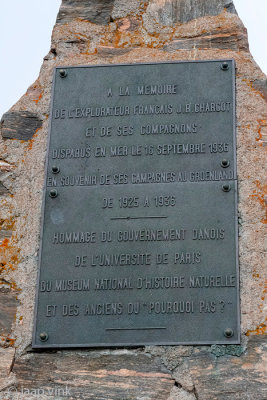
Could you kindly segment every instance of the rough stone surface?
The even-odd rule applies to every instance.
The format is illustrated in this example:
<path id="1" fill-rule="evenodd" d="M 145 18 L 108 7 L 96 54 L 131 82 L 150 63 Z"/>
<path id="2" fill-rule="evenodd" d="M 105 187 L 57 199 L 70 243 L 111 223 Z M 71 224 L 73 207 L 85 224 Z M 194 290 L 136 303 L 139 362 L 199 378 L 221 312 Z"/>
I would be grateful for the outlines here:
<path id="1" fill-rule="evenodd" d="M 138 14 L 139 9 L 144 7 L 145 1 L 143 0 L 115 0 L 112 12 L 112 19 L 116 19 L 126 17 L 131 14 L 134 15 Z"/>
<path id="2" fill-rule="evenodd" d="M 5 230 L 1 230 L 0 233 L 0 244 L 2 244 L 4 240 L 4 239 L 9 238 L 12 236 L 12 231 Z"/>
<path id="3" fill-rule="evenodd" d="M 36 132 L 41 126 L 42 122 L 37 114 L 26 111 L 22 111 L 16 112 L 17 111 L 13 112 L 5 113 L 2 118 L 1 123 L 1 127 L 2 135 L 3 139 L 14 139 L 27 140 L 31 139 Z"/>
<path id="4" fill-rule="evenodd" d="M 256 90 L 257 90 L 262 94 L 263 98 L 267 101 L 267 79 L 262 80 L 258 79 L 257 79 L 252 83 L 252 87 Z"/>
<path id="5" fill-rule="evenodd" d="M 266 373 L 267 371 L 267 351 L 266 337 L 256 336 L 252 336 L 249 340 L 246 353 L 241 357 L 236 357 L 228 355 L 224 357 L 217 358 L 213 355 L 197 349 L 189 360 L 189 371 L 199 400 L 242 400 L 247 399 L 262 400 L 267 397 Z"/>
<path id="6" fill-rule="evenodd" d="M 171 43 L 164 46 L 162 50 L 169 51 L 181 50 L 204 49 L 226 49 L 239 50 L 248 48 L 248 45 L 246 35 L 243 34 L 230 36 L 230 35 L 225 36 L 224 34 L 219 35 L 217 34 L 213 35 L 210 33 L 207 35 L 202 37 L 174 40 Z"/>
<path id="7" fill-rule="evenodd" d="M 0 182 L 0 195 L 2 195 L 8 193 L 8 189 L 4 186 L 2 182 Z"/>
<path id="8" fill-rule="evenodd" d="M 186 391 L 182 388 L 177 387 L 173 387 L 171 392 L 170 395 L 167 400 L 196 400 L 196 398 L 194 394 Z"/>
<path id="9" fill-rule="evenodd" d="M 98 24 L 106 24 L 110 22 L 110 18 L 113 7 L 114 0 L 82 0 L 63 0 L 58 15 L 57 19 L 57 23 L 65 24 L 73 20 L 78 18 L 82 19 Z"/>
<path id="10" fill-rule="evenodd" d="M 16 314 L 16 310 L 18 305 L 16 297 L 18 293 L 10 288 L 5 283 L 0 281 L 0 337 L 4 336 L 8 336 L 11 332 L 12 325 L 15 320 Z"/>
<path id="11" fill-rule="evenodd" d="M 6 389 L 15 382 L 14 376 L 11 372 L 13 365 L 15 353 L 15 350 L 11 348 L 5 349 L 1 349 L 0 347 L 0 361 L 1 359 L 0 366 L 0 391 Z M 0 398 L 5 398 L 5 393 L 0 393 Z"/>
<path id="12" fill-rule="evenodd" d="M 211 348 L 211 353 L 215 355 L 216 357 L 220 357 L 226 355 L 240 356 L 244 353 L 246 349 L 244 346 L 236 345 L 212 345 Z"/>
<path id="13" fill-rule="evenodd" d="M 51 388 L 59 386 L 63 386 L 67 384 L 70 389 L 71 395 L 70 399 L 115 400 L 121 399 L 134 400 L 139 398 L 165 400 L 173 387 L 174 381 L 169 374 L 160 364 L 157 360 L 139 352 L 137 353 L 126 350 L 119 351 L 104 351 L 94 352 L 85 351 L 81 352 L 77 351 L 46 353 L 35 354 L 31 353 L 21 357 L 17 361 L 14 366 L 13 371 L 16 375 L 18 383 L 17 387 L 19 391 L 23 388 L 32 388 L 45 387 L 48 383 Z M 34 372 L 34 380 L 31 378 Z"/>
<path id="14" fill-rule="evenodd" d="M 222 11 L 227 11 L 231 13 L 236 13 L 232 0 L 216 0 L 218 1 L 210 0 L 203 1 L 195 0 L 154 0 L 149 3 L 147 11 L 151 14 L 152 18 L 156 16 L 156 21 L 160 22 L 162 25 L 166 25 L 171 26 L 177 22 L 184 23 L 197 18 L 211 15 L 214 16 L 219 15 Z"/>
<path id="15" fill-rule="evenodd" d="M 266 78 L 254 61 L 248 50 L 246 30 L 236 14 L 231 1 L 217 0 L 154 0 L 137 2 L 136 0 L 94 1 L 63 0 L 52 37 L 51 50 L 45 57 L 39 76 L 27 92 L 4 116 L 1 123 L 0 163 L 0 278 L 8 292 L 0 293 L 7 300 L 2 302 L 6 310 L 2 328 L 5 332 L 0 355 L 4 389 L 14 381 L 18 389 L 36 387 L 65 386 L 67 381 L 75 398 L 156 400 L 160 399 L 211 400 L 262 400 L 267 398 L 264 347 L 266 327 L 266 252 L 264 241 L 266 230 L 266 155 L 267 133 Z M 60 65 L 87 65 L 185 60 L 226 59 L 233 58 L 236 64 L 237 118 L 237 157 L 239 188 L 239 246 L 241 301 L 241 346 L 165 346 L 116 351 L 54 351 L 43 353 L 30 352 L 38 259 L 42 189 L 44 181 L 44 165 L 47 146 L 48 124 L 53 68 Z M 14 348 L 17 356 L 13 365 Z M 4 391 L 0 398 L 7 398 Z M 7 331 L 9 342 L 5 341 Z"/>
<path id="16" fill-rule="evenodd" d="M 192 392 L 194 389 L 194 383 L 190 374 L 189 366 L 188 361 L 186 358 L 181 364 L 180 366 L 179 366 L 174 370 L 172 375 L 178 385 L 182 387 L 185 391 Z"/>
<path id="17" fill-rule="evenodd" d="M 173 371 L 177 366 L 181 365 L 184 361 L 185 357 L 189 357 L 192 353 L 193 351 L 193 347 L 191 346 L 174 346 L 176 347 L 170 346 L 146 346 L 145 350 L 146 352 L 152 354 L 150 355 L 161 357 L 162 363 L 171 371 Z"/>

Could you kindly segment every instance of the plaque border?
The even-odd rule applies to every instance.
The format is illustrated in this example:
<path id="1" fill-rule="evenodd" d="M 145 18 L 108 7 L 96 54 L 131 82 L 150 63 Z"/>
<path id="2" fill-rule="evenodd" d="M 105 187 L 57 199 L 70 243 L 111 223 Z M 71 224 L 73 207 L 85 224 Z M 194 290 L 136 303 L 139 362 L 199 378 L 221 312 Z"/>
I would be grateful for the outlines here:
<path id="1" fill-rule="evenodd" d="M 241 343 L 240 285 L 238 228 L 238 186 L 237 163 L 237 156 L 236 119 L 236 66 L 235 59 L 231 58 L 223 59 L 189 60 L 155 62 L 125 63 L 107 64 L 73 65 L 60 65 L 53 68 L 53 79 L 52 81 L 49 112 L 49 120 L 45 161 L 44 181 L 43 182 L 40 227 L 39 249 L 38 256 L 38 266 L 35 290 L 34 317 L 32 339 L 32 349 L 59 349 L 66 348 L 70 349 L 79 348 L 110 348 L 143 347 L 152 345 L 157 346 L 166 346 L 193 345 L 197 346 L 202 345 L 233 345 Z M 236 292 L 237 322 L 237 339 L 227 342 L 227 339 L 218 341 L 162 342 L 140 343 L 136 342 L 132 343 L 110 343 L 70 344 L 48 344 L 44 342 L 41 344 L 36 343 L 38 302 L 39 296 L 39 285 L 41 266 L 43 239 L 43 233 L 45 204 L 46 186 L 48 171 L 49 152 L 52 126 L 52 118 L 55 93 L 55 88 L 56 74 L 59 69 L 78 68 L 112 67 L 121 66 L 155 65 L 164 64 L 186 64 L 190 63 L 225 62 L 231 61 L 232 67 L 232 87 L 233 109 L 233 130 L 232 134 L 233 142 L 234 175 L 236 178 L 231 180 L 235 185 L 235 206 L 234 215 L 235 219 L 234 223 L 235 227 L 236 269 Z"/>

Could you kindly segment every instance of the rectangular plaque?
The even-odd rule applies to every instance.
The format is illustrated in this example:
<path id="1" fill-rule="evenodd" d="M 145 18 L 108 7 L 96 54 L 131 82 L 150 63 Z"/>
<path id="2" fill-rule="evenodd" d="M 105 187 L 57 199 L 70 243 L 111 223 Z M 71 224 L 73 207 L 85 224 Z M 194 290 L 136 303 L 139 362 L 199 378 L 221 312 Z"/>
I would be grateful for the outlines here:
<path id="1" fill-rule="evenodd" d="M 152 344 L 239 344 L 239 282 L 237 260 L 237 247 L 235 111 L 234 81 L 235 65 L 233 60 L 123 65 L 89 66 L 56 68 L 55 72 L 50 120 L 50 138 L 44 196 L 38 285 L 33 348 L 70 347 L 129 346 Z"/>

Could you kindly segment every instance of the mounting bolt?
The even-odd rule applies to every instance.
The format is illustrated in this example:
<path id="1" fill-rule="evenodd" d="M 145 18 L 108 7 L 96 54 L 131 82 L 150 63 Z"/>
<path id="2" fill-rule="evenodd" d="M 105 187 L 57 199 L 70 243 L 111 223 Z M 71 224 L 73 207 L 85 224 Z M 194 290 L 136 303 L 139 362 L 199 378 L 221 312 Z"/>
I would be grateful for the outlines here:
<path id="1" fill-rule="evenodd" d="M 226 330 L 225 328 L 224 335 L 226 338 L 230 338 L 234 335 L 234 331 L 230 328 L 227 328 Z"/>
<path id="2" fill-rule="evenodd" d="M 221 65 L 221 69 L 224 71 L 228 70 L 229 68 L 229 66 L 227 62 L 223 62 Z"/>
<path id="3" fill-rule="evenodd" d="M 49 336 L 48 335 L 46 332 L 41 332 L 39 336 L 40 336 L 40 340 L 44 342 L 47 341 Z"/>
<path id="4" fill-rule="evenodd" d="M 59 167 L 55 166 L 52 166 L 52 172 L 55 174 L 59 173 L 60 170 Z"/>
<path id="5" fill-rule="evenodd" d="M 56 189 L 52 189 L 52 191 L 51 189 L 49 194 L 51 198 L 54 198 L 58 196 L 58 193 Z"/>
<path id="6" fill-rule="evenodd" d="M 228 160 L 224 159 L 221 161 L 221 167 L 225 168 L 229 167 L 230 163 Z"/>
<path id="7" fill-rule="evenodd" d="M 229 192 L 231 190 L 231 186 L 229 184 L 225 184 L 222 186 L 222 190 L 225 192 Z"/>
<path id="8" fill-rule="evenodd" d="M 67 74 L 66 70 L 62 69 L 60 69 L 59 72 L 61 78 L 65 78 L 67 75 Z"/>

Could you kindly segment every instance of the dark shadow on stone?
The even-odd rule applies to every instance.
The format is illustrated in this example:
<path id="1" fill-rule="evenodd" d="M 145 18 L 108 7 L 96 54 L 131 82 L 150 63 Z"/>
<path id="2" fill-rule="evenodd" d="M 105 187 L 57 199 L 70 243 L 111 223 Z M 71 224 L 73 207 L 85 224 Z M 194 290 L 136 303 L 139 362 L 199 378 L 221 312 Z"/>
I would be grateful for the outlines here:
<path id="1" fill-rule="evenodd" d="M 64 24 L 69 22 L 77 18 L 79 18 L 96 24 L 107 25 L 110 21 L 113 5 L 115 0 L 82 0 L 63 0 L 59 10 L 56 23 Z"/>
<path id="2" fill-rule="evenodd" d="M 4 114 L 1 120 L 1 133 L 3 139 L 13 139 L 26 140 L 30 140 L 36 132 L 36 130 L 42 126 L 42 121 L 38 115 L 34 113 L 27 111 L 16 111 L 12 112 L 8 112 Z"/>
<path id="3" fill-rule="evenodd" d="M 168 25 L 179 22 L 184 23 L 197 18 L 207 16 L 215 16 L 219 14 L 224 11 L 237 14 L 232 0 L 207 0 L 203 1 L 195 0 L 173 0 L 170 2 L 166 2 L 164 7 L 159 15 L 160 22 L 164 25 Z"/>
<path id="4" fill-rule="evenodd" d="M 9 193 L 9 190 L 4 186 L 2 182 L 0 182 L 0 195 L 3 195 Z M 1 230 L 0 232 L 0 239 L 1 237 Z"/>

